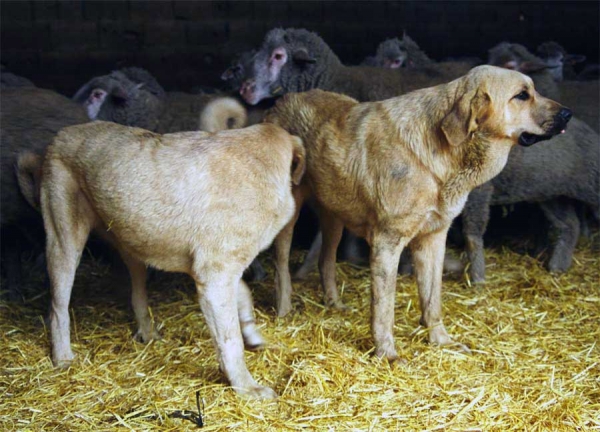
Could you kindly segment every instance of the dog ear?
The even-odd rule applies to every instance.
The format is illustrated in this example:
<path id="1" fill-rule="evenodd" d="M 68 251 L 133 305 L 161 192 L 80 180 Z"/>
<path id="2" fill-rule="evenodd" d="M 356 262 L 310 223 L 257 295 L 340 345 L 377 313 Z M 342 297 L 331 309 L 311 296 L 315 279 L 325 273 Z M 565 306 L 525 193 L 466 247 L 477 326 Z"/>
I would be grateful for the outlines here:
<path id="1" fill-rule="evenodd" d="M 441 129 L 448 142 L 451 146 L 457 146 L 463 143 L 469 136 L 473 132 L 477 130 L 480 124 L 484 123 L 491 113 L 491 99 L 488 93 L 481 89 L 475 89 L 466 93 L 456 101 L 450 112 L 442 119 Z"/>
<path id="2" fill-rule="evenodd" d="M 291 176 L 293 185 L 299 185 L 305 172 L 306 164 L 306 152 L 301 139 L 297 136 L 293 136 L 293 149 L 292 172 Z"/>

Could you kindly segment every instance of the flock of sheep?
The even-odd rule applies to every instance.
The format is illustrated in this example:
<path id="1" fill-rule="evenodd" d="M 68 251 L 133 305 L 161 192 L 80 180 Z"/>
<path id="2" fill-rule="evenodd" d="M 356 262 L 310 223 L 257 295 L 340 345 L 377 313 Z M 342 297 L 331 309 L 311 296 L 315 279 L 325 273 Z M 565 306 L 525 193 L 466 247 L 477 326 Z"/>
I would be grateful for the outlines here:
<path id="1" fill-rule="evenodd" d="M 360 102 L 381 101 L 417 90 L 447 83 L 465 75 L 477 64 L 477 59 L 437 62 L 429 58 L 407 34 L 381 43 L 374 57 L 368 57 L 361 66 L 345 66 L 320 36 L 304 29 L 272 29 L 265 37 L 263 44 L 255 50 L 241 54 L 221 76 L 229 89 L 212 93 L 167 92 L 148 71 L 133 66 L 93 78 L 82 86 L 71 99 L 49 90 L 38 88 L 27 79 L 2 70 L 1 143 L 1 213 L 3 269 L 6 277 L 6 293 L 12 300 L 20 298 L 20 260 L 23 249 L 39 244 L 44 232 L 40 210 L 40 186 L 43 160 L 47 148 L 62 128 L 101 120 L 144 129 L 159 135 L 191 131 L 215 132 L 260 124 L 275 99 L 285 94 L 319 89 L 349 96 Z M 587 230 L 588 212 L 598 221 L 600 215 L 599 128 L 600 123 L 597 68 L 589 67 L 575 75 L 573 65 L 584 60 L 581 56 L 570 55 L 556 42 L 541 44 L 535 55 L 522 45 L 504 42 L 490 49 L 488 63 L 529 75 L 539 93 L 570 108 L 574 112 L 567 132 L 530 147 L 515 146 L 510 153 L 506 165 L 500 174 L 470 192 L 461 214 L 471 282 L 485 282 L 485 268 L 483 238 L 489 218 L 490 206 L 527 202 L 538 203 L 553 229 L 553 243 L 547 267 L 550 271 L 565 272 L 571 265 L 573 251 L 581 232 Z M 298 274 L 305 275 L 315 267 L 323 239 L 319 233 Z M 256 259 L 251 266 L 256 278 L 264 272 Z M 262 342 L 252 331 L 246 337 Z M 282 315 L 289 310 L 284 306 L 277 311 Z M 303 155 L 293 153 L 293 160 L 302 159 Z M 130 133 L 115 129 L 115 135 Z M 267 390 L 262 390 L 266 398 L 272 396 Z"/>

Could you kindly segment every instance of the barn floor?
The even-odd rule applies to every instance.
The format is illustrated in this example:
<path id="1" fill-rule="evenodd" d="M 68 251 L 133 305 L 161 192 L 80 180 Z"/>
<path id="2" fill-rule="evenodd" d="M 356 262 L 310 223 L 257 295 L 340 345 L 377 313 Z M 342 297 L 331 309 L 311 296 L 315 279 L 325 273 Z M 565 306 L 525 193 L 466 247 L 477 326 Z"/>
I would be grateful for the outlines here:
<path id="1" fill-rule="evenodd" d="M 281 396 L 275 401 L 241 400 L 224 382 L 191 282 L 186 276 L 157 273 L 152 277 L 149 292 L 152 312 L 164 339 L 144 346 L 131 340 L 134 324 L 124 286 L 105 263 L 87 256 L 80 267 L 72 300 L 72 340 L 77 359 L 69 370 L 55 370 L 50 362 L 48 335 L 44 324 L 48 295 L 28 291 L 25 306 L 0 303 L 0 430 L 44 431 L 109 430 L 195 430 L 199 427 L 184 417 L 196 409 L 196 390 L 201 394 L 204 431 L 240 430 L 255 431 L 309 430 L 380 431 L 549 431 L 600 430 L 600 256 L 586 242 L 578 247 L 571 272 L 564 275 L 549 275 L 536 259 L 505 248 L 487 249 L 488 284 L 472 288 L 462 276 L 445 277 L 444 296 L 445 323 L 451 335 L 474 350 L 470 355 L 426 344 L 426 331 L 418 325 L 419 309 L 414 277 L 398 277 L 395 333 L 397 348 L 407 363 L 394 366 L 371 356 L 372 343 L 369 328 L 369 271 L 344 264 L 337 266 L 343 301 L 353 309 L 347 313 L 323 308 L 316 273 L 303 283 L 295 283 L 295 314 L 278 320 L 272 307 L 273 287 L 269 253 L 261 258 L 271 272 L 267 282 L 253 284 L 258 321 L 269 346 L 262 352 L 246 354 L 247 365 L 258 382 L 271 386 Z M 29 272 L 29 283 L 41 292 L 42 281 L 39 270 Z"/>

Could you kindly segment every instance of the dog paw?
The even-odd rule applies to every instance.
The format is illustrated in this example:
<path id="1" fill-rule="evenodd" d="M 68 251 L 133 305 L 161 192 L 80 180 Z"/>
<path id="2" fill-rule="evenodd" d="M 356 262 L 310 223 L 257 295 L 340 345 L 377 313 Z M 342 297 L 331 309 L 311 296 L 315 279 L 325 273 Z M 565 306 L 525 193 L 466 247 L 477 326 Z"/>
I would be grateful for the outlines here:
<path id="1" fill-rule="evenodd" d="M 58 356 L 53 356 L 52 359 L 53 364 L 56 368 L 61 369 L 66 369 L 70 367 L 75 357 L 72 353 L 68 355 Z"/>
<path id="2" fill-rule="evenodd" d="M 263 339 L 259 332 L 254 328 L 250 329 L 242 328 L 242 332 L 244 344 L 245 348 L 251 351 L 258 351 L 263 349 L 265 344 Z"/>
<path id="3" fill-rule="evenodd" d="M 344 311 L 350 311 L 351 309 L 350 307 L 346 305 L 340 300 L 334 300 L 336 301 L 330 300 L 326 300 L 326 306 L 337 310 Z"/>
<path id="4" fill-rule="evenodd" d="M 264 386 L 252 386 L 252 387 L 241 389 L 235 389 L 236 392 L 241 396 L 254 399 L 260 399 L 267 400 L 276 399 L 277 395 L 275 391 L 268 387 Z"/>
<path id="5" fill-rule="evenodd" d="M 277 309 L 277 317 L 281 318 L 286 316 L 287 315 L 292 312 L 293 309 L 290 302 L 290 304 L 288 305 L 279 305 Z"/>
<path id="6" fill-rule="evenodd" d="M 150 342 L 152 340 L 162 340 L 162 338 L 156 329 L 153 328 L 149 331 L 143 331 L 142 329 L 138 329 L 138 330 L 134 336 L 134 340 L 137 342 L 145 344 Z"/>

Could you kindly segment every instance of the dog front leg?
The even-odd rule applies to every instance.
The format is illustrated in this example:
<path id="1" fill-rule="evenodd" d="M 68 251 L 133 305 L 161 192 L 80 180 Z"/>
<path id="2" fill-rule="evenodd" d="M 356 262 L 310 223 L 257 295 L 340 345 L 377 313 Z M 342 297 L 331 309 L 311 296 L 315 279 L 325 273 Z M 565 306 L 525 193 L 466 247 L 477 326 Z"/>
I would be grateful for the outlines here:
<path id="1" fill-rule="evenodd" d="M 127 267 L 130 274 L 131 282 L 131 297 L 132 305 L 138 326 L 138 330 L 134 336 L 135 340 L 142 343 L 147 343 L 151 340 L 159 340 L 160 336 L 153 323 L 149 311 L 146 283 L 147 277 L 146 265 L 126 252 L 113 240 L 113 244 L 117 247 L 123 260 Z"/>
<path id="2" fill-rule="evenodd" d="M 271 389 L 257 384 L 247 369 L 244 358 L 244 344 L 240 327 L 238 305 L 238 294 L 241 276 L 241 272 L 237 277 L 233 277 L 228 274 L 202 274 L 202 279 L 196 279 L 196 283 L 200 305 L 217 350 L 217 356 L 222 370 L 233 388 L 238 394 L 254 398 L 267 399 L 276 398 L 276 393 Z"/>
<path id="3" fill-rule="evenodd" d="M 387 358 L 390 362 L 398 359 L 393 337 L 394 311 L 398 262 L 406 241 L 398 236 L 380 233 L 375 233 L 370 245 L 371 249 L 370 260 L 372 292 L 371 305 L 371 326 L 376 349 L 375 354 L 382 358 Z"/>
<path id="4" fill-rule="evenodd" d="M 323 210 L 320 213 L 320 222 L 323 241 L 319 258 L 319 268 L 321 280 L 321 284 L 324 290 L 325 306 L 331 306 L 338 309 L 345 309 L 347 308 L 339 298 L 336 282 L 336 255 L 338 246 L 342 237 L 344 227 L 342 222 L 327 211 Z"/>
<path id="5" fill-rule="evenodd" d="M 420 324 L 428 328 L 430 344 L 447 345 L 455 343 L 448 334 L 442 321 L 441 294 L 443 265 L 445 252 L 445 245 L 448 226 L 442 230 L 417 237 L 411 242 L 411 248 L 417 281 L 422 314 Z M 463 350 L 468 351 L 465 346 L 459 345 Z"/>
<path id="6" fill-rule="evenodd" d="M 240 325 L 245 346 L 251 350 L 257 350 L 263 347 L 264 341 L 260 333 L 256 327 L 255 320 L 253 302 L 251 293 L 246 283 L 241 279 L 237 294 L 238 306 L 238 313 Z"/>

